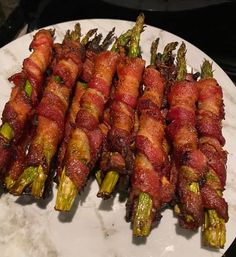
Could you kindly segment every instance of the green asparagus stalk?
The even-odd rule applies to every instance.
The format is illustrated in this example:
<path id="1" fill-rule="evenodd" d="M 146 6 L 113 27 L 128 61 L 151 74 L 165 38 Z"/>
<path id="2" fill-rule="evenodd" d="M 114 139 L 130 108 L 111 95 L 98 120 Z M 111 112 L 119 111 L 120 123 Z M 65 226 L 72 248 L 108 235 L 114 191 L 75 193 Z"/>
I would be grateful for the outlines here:
<path id="1" fill-rule="evenodd" d="M 119 52 L 119 48 L 127 45 L 130 40 L 131 35 L 132 33 L 132 29 L 129 29 L 129 30 L 119 36 L 116 40 L 111 49 L 111 51 L 115 52 Z"/>
<path id="2" fill-rule="evenodd" d="M 161 57 L 161 63 L 164 64 L 168 62 L 172 56 L 173 54 L 173 52 L 176 48 L 178 44 L 178 42 L 170 42 L 172 43 L 168 43 L 165 47 L 163 53 Z"/>
<path id="3" fill-rule="evenodd" d="M 140 56 L 141 53 L 140 48 L 140 36 L 143 30 L 144 22 L 144 15 L 142 12 L 137 18 L 136 23 L 133 29 L 130 40 L 130 44 L 129 49 L 128 56 L 132 57 L 136 57 Z"/>

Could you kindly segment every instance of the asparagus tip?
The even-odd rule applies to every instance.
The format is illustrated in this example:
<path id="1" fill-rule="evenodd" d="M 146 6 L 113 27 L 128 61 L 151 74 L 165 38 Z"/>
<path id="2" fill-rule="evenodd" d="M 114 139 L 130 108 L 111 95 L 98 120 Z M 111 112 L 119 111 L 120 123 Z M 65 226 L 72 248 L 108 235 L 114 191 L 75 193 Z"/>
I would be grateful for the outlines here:
<path id="1" fill-rule="evenodd" d="M 212 78 L 213 76 L 212 63 L 205 59 L 204 59 L 203 63 L 201 67 L 201 78 Z"/>
<path id="2" fill-rule="evenodd" d="M 226 231 L 225 222 L 223 218 L 220 218 L 215 210 L 210 210 L 210 209 L 205 211 L 205 217 L 204 224 L 202 229 L 203 235 L 203 243 L 208 246 L 215 248 L 224 248 L 224 246 L 226 239 Z"/>
<path id="3" fill-rule="evenodd" d="M 177 54 L 177 80 L 180 81 L 185 79 L 187 73 L 186 58 L 185 59 L 186 53 L 186 46 L 184 42 L 183 41 L 179 48 Z"/>
<path id="4" fill-rule="evenodd" d="M 151 58 L 150 63 L 151 65 L 155 65 L 156 64 L 157 54 L 157 50 L 160 38 L 157 38 L 152 42 L 151 47 L 151 51 L 150 49 L 151 54 Z"/>

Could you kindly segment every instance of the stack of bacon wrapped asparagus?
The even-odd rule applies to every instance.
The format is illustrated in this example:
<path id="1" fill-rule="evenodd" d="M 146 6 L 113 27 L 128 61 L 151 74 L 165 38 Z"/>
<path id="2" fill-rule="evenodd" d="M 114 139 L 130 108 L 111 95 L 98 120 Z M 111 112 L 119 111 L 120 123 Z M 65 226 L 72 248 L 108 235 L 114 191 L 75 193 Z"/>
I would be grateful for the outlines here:
<path id="1" fill-rule="evenodd" d="M 101 43 L 102 35 L 97 33 L 96 29 L 91 30 L 81 39 L 80 24 L 76 24 L 75 29 L 67 32 L 62 43 L 54 43 L 54 31 L 41 29 L 36 33 L 30 46 L 32 53 L 23 63 L 22 71 L 8 78 L 14 83 L 10 99 L 6 104 L 2 116 L 2 124 L 0 128 L 0 168 L 1 182 L 8 192 L 18 196 L 26 192 L 37 198 L 43 198 L 54 178 L 57 184 L 57 192 L 55 210 L 69 212 L 77 195 L 83 188 L 91 175 L 95 175 L 99 185 L 98 197 L 106 199 L 118 192 L 125 192 L 128 197 L 126 219 L 131 222 L 134 236 L 148 236 L 152 228 L 161 217 L 164 208 L 172 206 L 182 228 L 196 230 L 202 226 L 204 243 L 212 247 L 220 248 L 224 247 L 226 236 L 225 224 L 228 220 L 227 204 L 223 197 L 226 178 L 226 168 L 227 154 L 223 148 L 225 142 L 222 132 L 222 120 L 224 116 L 224 110 L 222 89 L 213 77 L 212 64 L 204 59 L 199 76 L 187 72 L 186 59 L 186 45 L 182 42 L 175 57 L 174 51 L 179 43 L 175 42 L 168 43 L 161 54 L 157 52 L 159 38 L 151 45 L 151 61 L 149 66 L 141 56 L 140 37 L 144 28 L 144 15 L 140 14 L 137 18 L 135 25 L 115 39 L 111 50 L 107 50 L 114 38 L 114 27 Z"/>

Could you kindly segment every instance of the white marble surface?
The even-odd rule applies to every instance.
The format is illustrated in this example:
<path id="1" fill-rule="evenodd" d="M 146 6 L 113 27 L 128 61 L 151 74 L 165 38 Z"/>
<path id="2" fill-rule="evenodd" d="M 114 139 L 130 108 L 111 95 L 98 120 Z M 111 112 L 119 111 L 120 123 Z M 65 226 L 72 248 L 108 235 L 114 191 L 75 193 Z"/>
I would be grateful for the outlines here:
<path id="1" fill-rule="evenodd" d="M 98 188 L 95 181 L 91 181 L 79 197 L 72 211 L 67 214 L 60 214 L 54 210 L 55 196 L 46 201 L 40 201 L 36 202 L 26 196 L 19 198 L 6 194 L 0 194 L 0 257 L 7 257 L 86 257 L 155 257 L 170 257 L 174 256 L 189 257 L 203 256 L 208 257 L 220 257 L 224 250 L 212 251 L 201 246 L 200 232 L 192 233 L 178 229 L 177 221 L 173 216 L 172 211 L 168 210 L 163 213 L 163 217 L 159 226 L 152 231 L 146 242 L 133 240 L 130 225 L 124 221 L 125 209 L 125 203 L 120 203 L 117 197 L 102 203 L 96 196 Z M 229 204 L 229 211 L 230 219 L 227 225 L 227 240 L 225 250 L 230 245 L 236 235 L 236 146 L 236 89 L 233 83 L 218 65 L 214 63 L 214 75 L 223 88 L 226 118 L 223 124 L 223 132 L 226 139 L 225 148 L 228 152 L 227 173 L 227 183 L 224 195 Z M 0 49 L 0 110 L 1 112 L 10 94 L 11 86 L 7 79 L 11 75 L 21 69 L 22 60 L 29 55 L 28 48 L 33 34 L 28 34 L 14 41 Z M 144 58 L 149 62 L 149 50 L 151 43 L 156 37 L 160 37 L 160 51 L 167 42 L 176 41 L 181 43 L 182 39 L 174 35 L 148 25 L 142 35 L 141 43 Z M 100 32 L 105 34 L 115 25 L 117 35 L 131 27 L 134 23 L 117 20 L 100 20 L 80 20 L 83 34 L 90 28 L 98 27 Z M 190 43 L 186 42 L 187 46 L 187 61 L 190 66 L 198 70 L 204 58 L 212 59 Z M 49 27 L 56 29 L 56 41 L 60 43 L 66 30 L 74 28 L 75 20 Z"/>

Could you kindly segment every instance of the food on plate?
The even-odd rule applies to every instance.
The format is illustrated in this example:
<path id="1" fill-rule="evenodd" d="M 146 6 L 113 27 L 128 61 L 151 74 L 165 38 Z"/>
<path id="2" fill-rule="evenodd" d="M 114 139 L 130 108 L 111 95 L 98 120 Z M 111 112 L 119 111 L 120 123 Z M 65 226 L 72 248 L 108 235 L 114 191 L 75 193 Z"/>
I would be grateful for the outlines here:
<path id="1" fill-rule="evenodd" d="M 226 223 L 228 219 L 228 206 L 223 196 L 223 192 L 225 188 L 227 153 L 224 149 L 225 140 L 222 133 L 222 122 L 224 115 L 223 92 L 213 75 L 212 64 L 204 59 L 200 73 L 187 72 L 186 57 L 187 48 L 183 41 L 176 54 L 175 50 L 179 42 L 171 42 L 166 45 L 162 54 L 157 52 L 159 38 L 152 43 L 150 66 L 141 56 L 140 38 L 144 28 L 144 15 L 140 14 L 137 18 L 134 27 L 122 33 L 108 50 L 115 37 L 115 27 L 110 30 L 103 41 L 103 35 L 96 29 L 91 29 L 82 38 L 80 25 L 76 24 L 73 32 L 68 30 L 62 43 L 54 43 L 54 31 L 42 29 L 36 33 L 30 46 L 33 50 L 32 54 L 24 60 L 22 70 L 8 79 L 15 83 L 10 98 L 4 108 L 0 130 L 0 171 L 1 182 L 7 191 L 17 196 L 26 193 L 36 198 L 43 198 L 52 186 L 53 179 L 57 183 L 55 209 L 59 211 L 70 211 L 77 195 L 81 192 L 90 176 L 95 176 L 99 185 L 98 197 L 105 199 L 112 197 L 118 192 L 128 198 L 126 204 L 127 211 L 126 219 L 131 222 L 134 237 L 147 237 L 166 208 L 172 208 L 182 228 L 196 231 L 201 226 L 203 243 L 214 248 L 223 248 L 226 240 Z"/>

